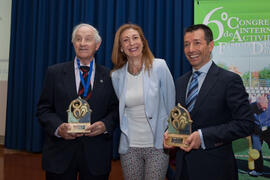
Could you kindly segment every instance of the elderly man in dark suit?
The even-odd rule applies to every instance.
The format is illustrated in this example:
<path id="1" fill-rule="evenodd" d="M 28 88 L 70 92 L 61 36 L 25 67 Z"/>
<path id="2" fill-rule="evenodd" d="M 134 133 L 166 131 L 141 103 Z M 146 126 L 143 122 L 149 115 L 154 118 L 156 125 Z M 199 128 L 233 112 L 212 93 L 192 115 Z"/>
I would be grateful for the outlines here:
<path id="1" fill-rule="evenodd" d="M 95 52 L 99 49 L 101 43 L 101 39 L 96 29 L 92 26 L 88 24 L 79 24 L 74 28 L 72 36 L 72 42 L 75 50 L 76 56 L 73 61 L 57 64 L 49 67 L 45 77 L 43 90 L 38 104 L 37 113 L 38 118 L 45 132 L 44 144 L 42 162 L 42 167 L 46 172 L 46 180 L 77 180 L 78 174 L 80 180 L 92 179 L 99 180 L 103 180 L 108 179 L 111 166 L 112 146 L 112 139 L 111 135 L 118 120 L 118 101 L 113 88 L 110 76 L 110 70 L 96 63 L 94 56 Z M 86 100 L 92 109 L 91 120 L 91 124 L 87 129 L 91 133 L 68 133 L 71 127 L 67 122 L 67 110 L 71 102 L 79 96 Z M 83 71 L 87 72 L 86 81 L 83 76 Z"/>
<path id="2" fill-rule="evenodd" d="M 254 118 L 251 112 L 248 99 L 248 95 L 245 90 L 240 76 L 232 72 L 230 72 L 219 67 L 211 60 L 211 53 L 214 47 L 213 37 L 212 32 L 208 26 L 200 24 L 188 27 L 185 32 L 184 39 L 184 51 L 186 56 L 192 67 L 192 71 L 185 74 L 176 81 L 176 102 L 187 108 L 193 121 L 192 128 L 192 133 L 186 140 L 181 148 L 177 151 L 176 160 L 176 172 L 175 179 L 188 180 L 196 180 L 200 179 L 207 180 L 229 180 L 238 179 L 237 167 L 232 148 L 232 141 L 239 138 L 252 134 L 254 127 Z M 167 131 L 164 135 L 165 139 L 167 138 Z M 168 146 L 164 143 L 164 147 L 172 148 Z"/>

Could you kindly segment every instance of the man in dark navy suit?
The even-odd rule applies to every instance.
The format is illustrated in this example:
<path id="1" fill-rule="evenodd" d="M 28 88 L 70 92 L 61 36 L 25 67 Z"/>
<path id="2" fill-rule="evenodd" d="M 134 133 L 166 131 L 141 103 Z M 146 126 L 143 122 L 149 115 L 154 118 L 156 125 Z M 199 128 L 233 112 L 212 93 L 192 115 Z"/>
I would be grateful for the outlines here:
<path id="1" fill-rule="evenodd" d="M 232 148 L 232 141 L 239 138 L 252 134 L 254 127 L 254 118 L 251 112 L 248 99 L 248 95 L 245 90 L 240 76 L 232 72 L 230 72 L 219 67 L 211 60 L 211 53 L 214 47 L 213 37 L 212 32 L 208 26 L 200 24 L 188 27 L 185 32 L 184 39 L 184 51 L 186 56 L 192 67 L 192 71 L 185 74 L 176 80 L 176 102 L 187 108 L 190 112 L 191 119 L 193 120 L 192 129 L 192 133 L 187 139 L 182 147 L 177 151 L 176 160 L 176 172 L 175 179 L 188 180 L 196 180 L 200 179 L 207 180 L 231 180 L 238 179 L 237 167 Z M 167 131 L 163 136 L 167 139 Z M 164 147 L 172 148 L 168 146 L 164 143 Z"/>
<path id="2" fill-rule="evenodd" d="M 38 104 L 37 113 L 38 118 L 45 132 L 42 162 L 42 166 L 46 173 L 46 180 L 77 180 L 77 176 L 82 180 L 90 179 L 101 180 L 108 179 L 111 166 L 112 150 L 112 134 L 115 126 L 118 122 L 118 101 L 113 88 L 110 76 L 110 71 L 106 68 L 96 63 L 94 55 L 99 48 L 101 43 L 101 39 L 96 29 L 92 26 L 88 24 L 79 24 L 74 28 L 72 36 L 72 42 L 75 50 L 76 56 L 73 61 L 57 64 L 49 67 L 45 77 L 43 90 Z M 67 110 L 71 102 L 78 97 L 79 95 L 88 102 L 92 110 L 91 119 L 91 125 L 87 128 L 91 132 L 86 134 L 68 133 L 70 126 L 67 122 Z M 87 82 L 83 77 L 83 68 L 87 73 Z"/>

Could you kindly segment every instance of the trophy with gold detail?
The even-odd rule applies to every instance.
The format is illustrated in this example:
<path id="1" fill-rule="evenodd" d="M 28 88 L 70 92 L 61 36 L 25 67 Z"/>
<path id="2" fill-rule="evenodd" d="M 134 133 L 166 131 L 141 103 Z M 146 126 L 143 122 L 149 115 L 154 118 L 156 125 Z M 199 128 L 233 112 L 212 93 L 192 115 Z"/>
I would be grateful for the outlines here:
<path id="1" fill-rule="evenodd" d="M 86 130 L 86 128 L 90 125 L 91 119 L 91 114 L 92 110 L 91 110 L 89 105 L 86 100 L 85 100 L 80 97 L 79 97 L 71 102 L 67 111 L 68 115 L 68 122 L 71 126 L 71 129 L 67 132 L 72 133 L 86 133 L 91 132 Z"/>
<path id="2" fill-rule="evenodd" d="M 178 147 L 187 145 L 183 144 L 186 138 L 191 134 L 192 130 L 192 121 L 191 119 L 188 111 L 178 103 L 178 105 L 173 108 L 170 113 L 170 115 L 168 121 L 168 137 L 166 140 L 166 144 L 172 146 L 178 146 Z"/>

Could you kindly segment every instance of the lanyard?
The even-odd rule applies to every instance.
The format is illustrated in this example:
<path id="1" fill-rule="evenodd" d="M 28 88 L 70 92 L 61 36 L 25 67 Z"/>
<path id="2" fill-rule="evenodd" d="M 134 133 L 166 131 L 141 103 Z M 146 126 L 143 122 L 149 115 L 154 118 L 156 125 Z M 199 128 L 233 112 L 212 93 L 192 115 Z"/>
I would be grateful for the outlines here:
<path id="1" fill-rule="evenodd" d="M 78 66 L 78 67 L 80 74 L 80 78 L 83 88 L 84 88 L 83 97 L 86 97 L 87 95 L 87 94 L 90 84 L 91 74 L 92 76 L 93 63 L 94 59 L 92 60 L 90 64 L 90 68 L 89 70 L 86 85 L 83 77 L 83 76 L 80 69 L 80 62 L 77 57 L 76 59 Z"/>

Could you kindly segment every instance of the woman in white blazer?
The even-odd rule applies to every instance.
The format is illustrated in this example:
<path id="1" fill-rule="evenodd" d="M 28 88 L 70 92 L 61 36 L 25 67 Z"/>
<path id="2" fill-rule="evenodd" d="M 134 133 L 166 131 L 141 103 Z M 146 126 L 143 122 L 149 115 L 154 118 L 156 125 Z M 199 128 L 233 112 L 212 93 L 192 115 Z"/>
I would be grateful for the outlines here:
<path id="1" fill-rule="evenodd" d="M 155 59 L 151 51 L 140 27 L 133 24 L 124 24 L 118 30 L 115 36 L 112 57 L 112 61 L 114 65 L 112 72 L 112 80 L 114 88 L 119 100 L 120 127 L 121 131 L 119 150 L 124 179 L 128 180 L 137 179 L 135 180 L 147 179 L 164 180 L 167 170 L 169 157 L 163 150 L 163 134 L 167 127 L 167 122 L 170 111 L 175 106 L 175 88 L 173 79 L 166 63 L 163 59 Z"/>

